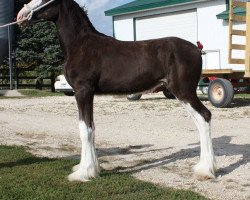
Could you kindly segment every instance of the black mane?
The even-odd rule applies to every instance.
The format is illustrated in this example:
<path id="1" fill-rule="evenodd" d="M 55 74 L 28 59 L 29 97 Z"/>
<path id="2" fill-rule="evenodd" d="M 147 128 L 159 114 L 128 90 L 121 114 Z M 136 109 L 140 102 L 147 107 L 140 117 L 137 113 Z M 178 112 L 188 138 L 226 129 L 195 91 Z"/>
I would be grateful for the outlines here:
<path id="1" fill-rule="evenodd" d="M 63 9 L 65 12 L 73 18 L 72 23 L 73 23 L 75 27 L 80 26 L 80 27 L 84 27 L 86 33 L 87 32 L 93 32 L 100 35 L 105 35 L 97 31 L 89 19 L 88 15 L 87 17 L 87 12 L 88 11 L 84 10 L 84 7 L 80 7 L 80 5 L 73 0 L 63 0 L 63 5 L 62 3 Z"/>

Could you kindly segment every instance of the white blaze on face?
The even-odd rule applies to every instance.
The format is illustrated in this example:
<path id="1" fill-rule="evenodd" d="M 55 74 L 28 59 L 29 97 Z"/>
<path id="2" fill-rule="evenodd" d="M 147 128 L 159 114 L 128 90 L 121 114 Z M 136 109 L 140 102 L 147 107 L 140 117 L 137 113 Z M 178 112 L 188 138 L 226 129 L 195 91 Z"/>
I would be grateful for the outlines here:
<path id="1" fill-rule="evenodd" d="M 32 1 L 23 7 L 19 12 L 17 16 L 17 21 L 20 21 L 27 18 L 31 11 L 32 10 L 33 10 L 42 5 L 43 4 L 42 0 L 32 0 Z"/>

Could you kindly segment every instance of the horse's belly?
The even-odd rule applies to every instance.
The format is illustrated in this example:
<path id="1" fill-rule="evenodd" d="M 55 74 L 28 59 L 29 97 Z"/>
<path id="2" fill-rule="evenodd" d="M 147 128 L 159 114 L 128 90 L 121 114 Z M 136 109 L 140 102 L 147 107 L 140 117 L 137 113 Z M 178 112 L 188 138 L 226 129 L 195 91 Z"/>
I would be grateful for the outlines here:
<path id="1" fill-rule="evenodd" d="M 130 93 L 141 92 L 147 90 L 151 88 L 159 82 L 160 78 L 155 78 L 150 74 L 143 74 L 145 75 L 135 76 L 132 75 L 128 76 L 121 75 L 117 76 L 112 76 L 112 78 L 104 78 L 100 79 L 99 84 L 99 92 L 104 93 Z"/>

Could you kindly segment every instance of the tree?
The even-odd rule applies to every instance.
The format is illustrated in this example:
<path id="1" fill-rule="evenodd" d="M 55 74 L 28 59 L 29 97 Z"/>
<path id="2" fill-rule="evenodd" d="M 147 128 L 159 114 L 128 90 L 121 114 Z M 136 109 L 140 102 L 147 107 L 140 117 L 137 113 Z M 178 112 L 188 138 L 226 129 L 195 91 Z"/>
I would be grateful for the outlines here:
<path id="1" fill-rule="evenodd" d="M 14 48 L 13 56 L 14 60 L 16 72 L 24 68 L 29 70 L 29 72 L 21 72 L 22 76 L 34 76 L 38 78 L 37 80 L 41 80 L 46 77 L 51 77 L 52 90 L 54 90 L 54 82 L 55 76 L 61 74 L 62 72 L 63 54 L 61 50 L 57 36 L 56 31 L 55 25 L 51 22 L 41 22 L 39 23 L 31 24 L 28 26 L 19 27 L 21 26 L 15 26 L 15 36 L 13 50 Z M 23 6 L 23 5 L 29 3 L 30 0 L 15 0 L 15 16 L 18 12 Z M 1 68 L 8 68 L 5 66 L 8 66 L 5 61 Z M 24 82 L 33 82 L 31 80 Z"/>
<path id="2" fill-rule="evenodd" d="M 41 22 L 31 25 L 33 26 L 18 27 L 16 33 L 17 38 L 16 39 L 16 47 L 14 55 L 15 55 L 16 63 L 17 68 L 30 68 L 34 69 L 37 73 L 39 77 L 46 77 L 52 71 L 59 73 L 61 72 L 63 59 L 63 55 L 57 38 L 55 26 L 52 22 Z"/>
<path id="3" fill-rule="evenodd" d="M 62 73 L 63 55 L 62 51 L 60 47 L 56 29 L 55 24 L 51 22 L 38 22 L 40 23 L 35 23 L 28 26 L 15 26 L 15 40 L 14 51 L 13 56 L 15 60 L 15 65 L 16 69 L 25 68 L 34 70 L 35 73 L 31 74 L 41 78 L 50 76 L 51 73 L 57 75 Z M 22 8 L 24 4 L 26 4 L 31 0 L 15 0 L 15 15 L 17 15 L 18 11 Z M 85 6 L 81 7 L 87 12 L 85 9 Z"/>

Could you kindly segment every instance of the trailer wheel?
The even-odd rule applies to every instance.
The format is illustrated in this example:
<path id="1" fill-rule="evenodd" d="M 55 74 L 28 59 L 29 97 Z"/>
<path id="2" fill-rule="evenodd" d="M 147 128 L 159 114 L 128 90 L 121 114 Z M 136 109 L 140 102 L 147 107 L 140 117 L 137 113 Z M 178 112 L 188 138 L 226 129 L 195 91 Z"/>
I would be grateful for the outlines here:
<path id="1" fill-rule="evenodd" d="M 216 79 L 210 83 L 208 90 L 208 97 L 211 103 L 216 107 L 220 108 L 224 108 L 230 106 L 234 96 L 234 90 L 232 85 L 231 82 L 225 79 L 218 78 Z"/>
<path id="2" fill-rule="evenodd" d="M 130 94 L 132 95 L 128 95 L 127 98 L 128 100 L 133 101 L 139 100 L 141 98 L 142 94 Z"/>

